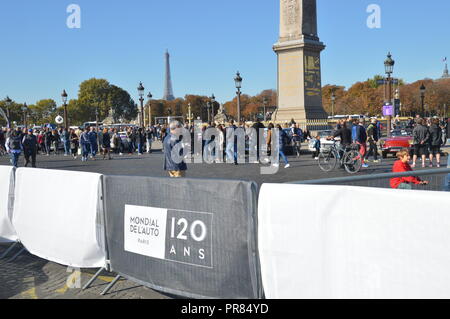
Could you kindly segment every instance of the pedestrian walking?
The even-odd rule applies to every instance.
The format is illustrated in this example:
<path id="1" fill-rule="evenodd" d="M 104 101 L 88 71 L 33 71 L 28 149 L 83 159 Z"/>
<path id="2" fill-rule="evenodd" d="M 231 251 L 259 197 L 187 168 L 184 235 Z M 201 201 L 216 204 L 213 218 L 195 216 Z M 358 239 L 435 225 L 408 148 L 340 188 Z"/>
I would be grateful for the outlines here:
<path id="1" fill-rule="evenodd" d="M 363 168 L 367 168 L 370 166 L 365 162 L 365 158 L 367 151 L 367 139 L 368 139 L 365 127 L 364 126 L 364 120 L 362 119 L 360 120 L 355 120 L 354 123 L 352 130 L 352 137 L 353 143 L 358 144 L 359 146 L 359 152 L 361 156 L 362 162 L 362 166 Z"/>
<path id="2" fill-rule="evenodd" d="M 138 151 L 138 155 L 143 155 L 144 148 L 146 141 L 145 133 L 144 132 L 142 128 L 139 128 L 136 135 L 136 139 Z"/>
<path id="3" fill-rule="evenodd" d="M 47 156 L 49 156 L 51 152 L 52 137 L 52 133 L 49 127 L 48 126 L 45 130 L 44 136 L 45 146 L 45 151 Z"/>
<path id="4" fill-rule="evenodd" d="M 54 154 L 57 155 L 59 154 L 59 147 L 61 140 L 61 139 L 60 135 L 56 129 L 54 131 L 53 129 L 51 140 L 54 146 Z"/>
<path id="5" fill-rule="evenodd" d="M 103 158 L 104 161 L 107 156 L 109 161 L 110 159 L 111 161 L 110 149 L 111 151 L 111 137 L 109 133 L 107 128 L 104 128 L 102 133 L 102 137 L 101 141 L 102 141 L 101 145 Z"/>
<path id="6" fill-rule="evenodd" d="M 229 123 L 228 127 L 226 129 L 226 162 L 229 163 L 233 163 L 238 166 L 237 149 L 237 137 L 236 132 L 237 128 L 235 124 L 234 125 L 234 120 L 230 120 Z"/>
<path id="7" fill-rule="evenodd" d="M 296 152 L 297 158 L 300 157 L 301 153 L 301 145 L 303 137 L 303 133 L 301 129 L 298 126 L 298 124 L 292 124 L 291 127 L 292 144 L 295 154 Z"/>
<path id="8" fill-rule="evenodd" d="M 285 152 L 285 148 L 288 142 L 288 138 L 289 139 L 287 134 L 282 128 L 280 124 L 276 124 L 278 125 L 276 126 L 279 131 L 279 154 L 280 158 L 282 158 L 285 163 L 285 167 L 283 168 L 289 168 L 290 166 L 289 162 L 284 152 Z M 279 160 L 278 163 L 272 165 L 278 167 L 279 165 Z"/>
<path id="9" fill-rule="evenodd" d="M 152 152 L 152 145 L 153 137 L 154 133 L 153 132 L 152 127 L 148 127 L 145 133 L 146 144 L 147 150 L 146 150 L 148 154 Z"/>
<path id="10" fill-rule="evenodd" d="M 95 157 L 98 151 L 98 135 L 94 127 L 91 127 L 89 133 L 88 131 L 88 136 L 90 152 L 90 158 L 94 160 L 95 160 Z"/>
<path id="11" fill-rule="evenodd" d="M 439 125 L 439 119 L 435 118 L 437 119 L 432 119 L 432 123 L 429 129 L 430 136 L 429 140 L 430 148 L 429 160 L 430 158 L 430 167 L 433 167 L 433 162 L 434 156 L 436 159 L 436 165 L 439 169 L 440 167 L 441 153 L 442 137 L 442 130 L 440 126 Z"/>
<path id="12" fill-rule="evenodd" d="M 313 145 L 313 147 L 315 150 L 312 156 L 316 161 L 317 159 L 318 161 L 321 148 L 321 139 L 320 135 L 317 135 Z"/>
<path id="13" fill-rule="evenodd" d="M 64 147 L 64 156 L 68 156 L 71 154 L 70 141 L 70 135 L 69 131 L 64 128 L 62 131 L 61 135 L 61 139 L 63 143 Z"/>
<path id="14" fill-rule="evenodd" d="M 422 167 L 425 168 L 426 155 L 427 149 L 427 144 L 430 136 L 428 128 L 424 124 L 424 119 L 418 117 L 417 124 L 414 129 L 413 132 L 414 154 L 412 167 L 413 169 L 416 165 L 417 158 L 420 156 L 422 159 Z"/>
<path id="15" fill-rule="evenodd" d="M 10 161 L 13 166 L 17 168 L 20 155 L 23 151 L 23 147 L 21 137 L 21 133 L 15 129 L 7 139 L 6 142 L 6 149 L 7 151 L 10 155 L 11 159 Z"/>
<path id="16" fill-rule="evenodd" d="M 79 144 L 79 138 L 75 131 L 76 130 L 71 129 L 69 134 L 70 144 L 71 154 L 76 161 L 78 152 Z"/>
<path id="17" fill-rule="evenodd" d="M 367 142 L 369 145 L 369 150 L 366 155 L 366 160 L 368 161 L 370 156 L 373 156 L 374 160 L 373 162 L 375 163 L 379 163 L 378 156 L 378 149 L 377 145 L 378 139 L 377 122 L 379 122 L 375 119 L 372 119 L 367 129 Z"/>
<path id="18" fill-rule="evenodd" d="M 36 166 L 36 159 L 38 144 L 37 137 L 33 134 L 33 130 L 29 128 L 28 133 L 28 134 L 23 137 L 22 142 L 24 154 L 24 157 L 25 161 L 24 166 L 27 167 L 30 162 L 30 157 L 31 159 L 31 163 L 33 168 L 37 167 Z"/>
<path id="19" fill-rule="evenodd" d="M 90 142 L 88 132 L 89 134 L 88 129 L 82 129 L 82 132 L 80 136 L 80 143 L 82 151 L 82 161 L 87 161 L 90 151 Z"/>
<path id="20" fill-rule="evenodd" d="M 181 147 L 179 154 L 178 152 L 177 156 L 173 156 L 173 150 L 176 145 L 181 142 L 179 137 L 181 133 L 181 124 L 177 121 L 173 121 L 175 122 L 171 122 L 169 127 L 170 131 L 166 131 L 167 135 L 164 140 L 164 151 L 165 157 L 164 166 L 164 170 L 168 172 L 170 177 L 177 178 L 185 177 L 187 168 L 187 164 L 183 161 L 182 156 L 183 151 Z"/>

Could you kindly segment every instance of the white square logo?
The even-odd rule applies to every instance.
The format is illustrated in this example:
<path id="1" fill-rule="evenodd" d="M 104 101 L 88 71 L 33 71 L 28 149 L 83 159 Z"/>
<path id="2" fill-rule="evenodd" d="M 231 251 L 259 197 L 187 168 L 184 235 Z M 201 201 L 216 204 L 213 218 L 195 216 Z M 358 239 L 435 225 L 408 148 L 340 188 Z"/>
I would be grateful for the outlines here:
<path id="1" fill-rule="evenodd" d="M 165 259 L 165 250 L 167 214 L 167 209 L 127 205 L 125 206 L 124 235 L 124 247 L 125 251 L 160 259 Z"/>

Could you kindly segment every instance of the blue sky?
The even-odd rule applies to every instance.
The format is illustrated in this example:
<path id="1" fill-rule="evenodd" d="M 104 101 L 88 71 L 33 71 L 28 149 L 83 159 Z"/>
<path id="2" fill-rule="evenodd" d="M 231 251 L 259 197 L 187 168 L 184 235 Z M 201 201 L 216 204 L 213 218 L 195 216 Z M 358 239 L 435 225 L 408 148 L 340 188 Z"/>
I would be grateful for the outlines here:
<path id="1" fill-rule="evenodd" d="M 238 69 L 244 78 L 243 92 L 254 95 L 265 89 L 276 88 L 276 56 L 271 47 L 278 39 L 279 17 L 279 0 L 195 0 L 191 1 L 121 0 L 16 0 L 0 2 L 0 99 L 7 95 L 19 102 L 33 103 L 42 98 L 53 98 L 60 104 L 60 93 L 66 88 L 70 98 L 76 98 L 80 82 L 93 77 L 104 78 L 128 91 L 136 101 L 139 80 L 157 98 L 162 98 L 164 79 L 164 53 L 167 48 L 171 54 L 172 74 L 174 93 L 179 98 L 186 94 L 215 95 L 220 102 L 230 100 L 235 94 L 233 78 Z M 446 56 L 450 57 L 450 1 L 444 0 L 370 0 L 318 0 L 319 37 L 328 46 L 322 55 L 322 84 L 336 84 L 345 86 L 383 72 L 383 62 L 389 50 L 396 61 L 395 75 L 410 82 L 427 77 L 439 78 L 443 70 L 442 58 Z M 380 4 L 382 12 L 382 29 L 369 29 L 366 24 L 368 4 Z M 69 29 L 66 25 L 66 9 L 72 2 L 81 6 L 81 29 Z"/>

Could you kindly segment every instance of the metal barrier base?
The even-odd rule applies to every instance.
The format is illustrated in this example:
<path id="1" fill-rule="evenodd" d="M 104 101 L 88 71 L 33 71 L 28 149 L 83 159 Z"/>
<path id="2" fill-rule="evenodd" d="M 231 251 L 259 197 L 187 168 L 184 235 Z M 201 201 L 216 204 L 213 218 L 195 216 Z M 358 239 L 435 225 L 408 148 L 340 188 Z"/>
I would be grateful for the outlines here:
<path id="1" fill-rule="evenodd" d="M 117 275 L 111 283 L 102 291 L 101 295 L 106 295 L 111 288 L 120 280 L 121 276 L 119 275 Z"/>
<path id="2" fill-rule="evenodd" d="M 103 271 L 107 271 L 106 270 L 105 268 L 100 268 L 94 276 L 87 282 L 85 286 L 82 287 L 82 290 L 85 290 L 89 288 L 96 279 L 100 276 Z"/>
<path id="3" fill-rule="evenodd" d="M 0 259 L 2 259 L 6 257 L 19 243 L 18 242 L 14 242 L 0 257 Z"/>

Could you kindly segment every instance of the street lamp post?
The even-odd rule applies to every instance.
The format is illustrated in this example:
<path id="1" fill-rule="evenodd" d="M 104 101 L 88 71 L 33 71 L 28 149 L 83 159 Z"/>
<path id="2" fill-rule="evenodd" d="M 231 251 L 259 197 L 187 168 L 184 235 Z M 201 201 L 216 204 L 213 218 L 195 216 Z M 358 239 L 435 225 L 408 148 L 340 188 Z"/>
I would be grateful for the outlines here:
<path id="1" fill-rule="evenodd" d="M 145 122 L 144 115 L 143 105 L 144 97 L 143 99 L 145 89 L 143 86 L 142 82 L 141 81 L 137 89 L 138 90 L 138 94 L 140 98 L 139 99 L 141 108 L 140 111 L 140 123 L 139 123 L 141 128 L 144 128 L 145 125 L 144 120 Z"/>
<path id="2" fill-rule="evenodd" d="M 390 52 L 389 52 L 387 56 L 387 58 L 384 63 L 385 67 L 385 73 L 387 74 L 386 85 L 387 92 L 386 93 L 386 102 L 390 105 L 392 105 L 392 80 L 391 75 L 393 72 L 395 62 L 392 58 L 392 56 Z M 388 115 L 387 134 L 388 138 L 389 136 L 390 138 L 391 128 L 392 115 Z"/>
<path id="3" fill-rule="evenodd" d="M 234 80 L 237 91 L 237 120 L 239 124 L 241 120 L 240 111 L 240 101 L 242 82 L 243 80 L 241 76 L 240 75 L 239 71 L 238 71 Z"/>
<path id="4" fill-rule="evenodd" d="M 188 103 L 188 117 L 189 129 L 191 126 L 192 115 L 191 110 L 191 103 Z"/>
<path id="5" fill-rule="evenodd" d="M 421 88 L 420 86 L 421 100 L 421 112 L 422 114 L 421 113 L 422 118 L 425 117 L 425 109 L 424 104 L 426 88 L 422 82 Z"/>
<path id="6" fill-rule="evenodd" d="M 68 96 L 65 90 L 63 90 L 63 93 L 61 95 L 63 103 L 64 109 L 64 120 L 66 132 L 68 129 L 68 121 L 67 104 L 67 100 Z"/>
<path id="7" fill-rule="evenodd" d="M 213 93 L 210 99 L 211 101 L 211 121 L 214 121 L 214 106 L 216 101 L 215 98 L 214 94 Z"/>
<path id="8" fill-rule="evenodd" d="M 332 109 L 332 116 L 334 119 L 334 114 L 335 104 L 336 98 L 335 91 L 333 90 L 331 95 Z"/>
<path id="9" fill-rule="evenodd" d="M 210 114 L 211 104 L 209 100 L 207 103 L 207 112 L 208 124 L 210 123 L 210 119 L 211 113 Z"/>
<path id="10" fill-rule="evenodd" d="M 7 121 L 7 127 L 9 128 L 11 127 L 10 122 L 10 107 L 12 103 L 12 100 L 8 97 L 10 96 L 7 96 L 5 102 L 6 106 L 7 118 L 8 118 Z"/>
<path id="11" fill-rule="evenodd" d="M 267 120 L 266 116 L 267 112 L 266 108 L 267 109 L 268 100 L 267 97 L 264 97 L 263 102 L 264 110 L 264 114 L 263 119 L 264 117 L 264 122 L 268 121 Z"/>
<path id="12" fill-rule="evenodd" d="M 148 106 L 149 122 L 149 126 L 153 125 L 152 124 L 151 109 L 151 101 L 152 97 L 153 97 L 151 93 L 149 92 L 147 96 L 148 100 L 148 105 L 150 106 Z"/>
<path id="13" fill-rule="evenodd" d="M 26 103 L 25 102 L 22 108 L 23 114 L 23 119 L 24 127 L 27 128 L 27 113 L 28 107 Z"/>

